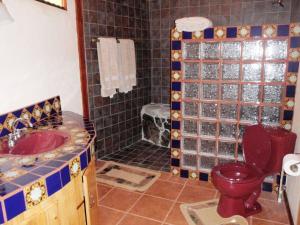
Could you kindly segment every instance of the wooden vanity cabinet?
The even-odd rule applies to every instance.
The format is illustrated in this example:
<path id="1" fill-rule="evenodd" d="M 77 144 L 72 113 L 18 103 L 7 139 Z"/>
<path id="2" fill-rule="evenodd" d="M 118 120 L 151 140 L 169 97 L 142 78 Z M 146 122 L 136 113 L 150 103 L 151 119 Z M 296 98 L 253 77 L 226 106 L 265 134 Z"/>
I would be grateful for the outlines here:
<path id="1" fill-rule="evenodd" d="M 9 225 L 86 225 L 84 224 L 92 225 L 96 225 L 97 207 L 97 189 L 95 173 L 95 160 L 93 159 L 85 170 L 78 176 L 70 181 L 66 186 L 56 193 L 39 204 L 26 211 L 5 224 Z"/>

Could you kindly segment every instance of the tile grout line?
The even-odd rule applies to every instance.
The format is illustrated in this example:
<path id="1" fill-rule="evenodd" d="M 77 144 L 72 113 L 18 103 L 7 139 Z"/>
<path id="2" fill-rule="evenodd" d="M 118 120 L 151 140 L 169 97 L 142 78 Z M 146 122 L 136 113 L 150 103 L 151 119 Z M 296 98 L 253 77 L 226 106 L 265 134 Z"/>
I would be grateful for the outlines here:
<path id="1" fill-rule="evenodd" d="M 130 210 L 135 206 L 140 199 L 144 196 L 144 192 L 143 191 L 137 200 L 136 200 L 130 208 L 128 208 L 124 214 L 119 220 L 116 224 L 117 225 L 119 225 L 126 216 L 129 215 Z"/>
<path id="2" fill-rule="evenodd" d="M 100 205 L 100 201 L 104 199 L 114 188 L 115 190 L 115 187 L 111 186 L 110 185 L 111 189 L 100 198 L 98 200 L 98 205 Z"/>
<path id="3" fill-rule="evenodd" d="M 181 190 L 174 201 L 174 202 L 167 213 L 162 223 L 161 223 L 162 225 L 165 224 L 167 219 L 171 212 L 174 208 L 176 204 L 177 203 L 179 198 L 186 186 L 187 182 L 187 179 L 183 185 L 182 189 Z"/>

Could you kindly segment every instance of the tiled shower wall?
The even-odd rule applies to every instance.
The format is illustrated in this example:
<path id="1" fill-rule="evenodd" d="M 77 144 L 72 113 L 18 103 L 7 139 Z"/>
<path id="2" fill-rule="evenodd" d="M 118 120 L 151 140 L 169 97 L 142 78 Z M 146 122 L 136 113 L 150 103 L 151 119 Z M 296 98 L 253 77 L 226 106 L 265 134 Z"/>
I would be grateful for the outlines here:
<path id="1" fill-rule="evenodd" d="M 98 0 L 83 0 L 84 26 L 84 30 L 88 82 L 89 98 L 89 111 L 91 120 L 95 123 L 97 132 L 96 150 L 99 157 L 116 151 L 137 141 L 141 138 L 141 125 L 140 112 L 143 105 L 150 103 L 151 99 L 151 71 L 149 13 L 149 8 L 148 1 L 144 0 L 110 0 L 106 1 Z M 102 98 L 100 94 L 100 78 L 97 57 L 96 43 L 92 43 L 92 38 L 100 36 L 113 36 L 119 38 L 129 38 L 134 40 L 136 48 L 137 66 L 137 85 L 133 90 L 126 94 L 117 94 L 112 98 Z"/>
<path id="2" fill-rule="evenodd" d="M 299 11 L 300 5 L 299 0 L 284 0 L 285 7 L 272 6 L 272 0 L 150 0 L 150 20 L 152 55 L 152 73 L 151 77 L 152 81 L 151 89 L 152 97 L 152 102 L 161 103 L 169 103 L 170 95 L 169 86 L 170 88 L 170 62 L 169 57 L 170 45 L 170 31 L 174 26 L 174 21 L 178 18 L 192 16 L 202 16 L 210 18 L 213 22 L 215 26 L 232 26 L 245 24 L 258 25 L 270 23 L 283 24 L 287 24 L 291 22 L 299 22 Z"/>

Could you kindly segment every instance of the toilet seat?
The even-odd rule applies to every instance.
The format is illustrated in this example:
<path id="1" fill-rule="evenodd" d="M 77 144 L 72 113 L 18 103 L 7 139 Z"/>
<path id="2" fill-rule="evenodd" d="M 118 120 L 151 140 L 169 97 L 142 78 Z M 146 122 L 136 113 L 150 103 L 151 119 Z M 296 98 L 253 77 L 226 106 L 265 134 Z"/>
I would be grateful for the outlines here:
<path id="1" fill-rule="evenodd" d="M 255 168 L 254 166 L 248 164 L 242 163 L 236 162 L 238 163 L 229 163 L 224 165 L 220 165 L 215 167 L 214 170 L 216 173 L 216 175 L 225 180 L 231 183 L 251 183 L 257 181 L 255 180 L 260 180 L 263 175 L 263 173 Z"/>

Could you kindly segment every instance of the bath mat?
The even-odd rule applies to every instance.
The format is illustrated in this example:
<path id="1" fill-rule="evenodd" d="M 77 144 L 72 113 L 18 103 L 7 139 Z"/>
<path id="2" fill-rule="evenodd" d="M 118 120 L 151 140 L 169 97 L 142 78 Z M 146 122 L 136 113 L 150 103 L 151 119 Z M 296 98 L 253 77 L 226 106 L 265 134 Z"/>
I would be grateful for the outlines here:
<path id="1" fill-rule="evenodd" d="M 154 171 L 147 169 L 131 166 L 126 165 L 118 163 L 112 161 L 108 161 L 100 168 L 96 172 L 97 181 L 103 183 L 113 186 L 118 187 L 124 188 L 131 191 L 135 191 L 144 192 L 159 178 L 160 174 L 159 172 Z"/>
<path id="2" fill-rule="evenodd" d="M 217 212 L 218 199 L 213 199 L 213 200 L 188 204 L 182 204 L 181 203 L 180 208 L 186 220 L 189 225 L 248 225 L 247 221 L 244 217 L 240 216 L 234 216 L 227 218 L 222 218 Z"/>

